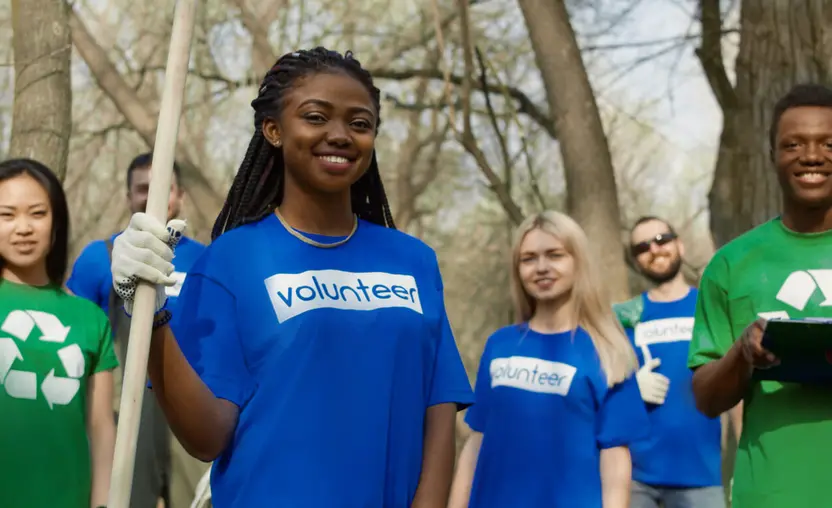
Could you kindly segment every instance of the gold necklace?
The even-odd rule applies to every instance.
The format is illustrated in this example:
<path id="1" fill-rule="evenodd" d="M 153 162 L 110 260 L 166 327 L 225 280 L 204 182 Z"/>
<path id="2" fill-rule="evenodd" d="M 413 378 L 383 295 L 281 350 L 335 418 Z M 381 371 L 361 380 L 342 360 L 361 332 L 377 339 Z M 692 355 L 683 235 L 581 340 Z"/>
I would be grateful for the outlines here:
<path id="1" fill-rule="evenodd" d="M 349 241 L 356 231 L 358 226 L 358 220 L 357 215 L 354 214 L 354 223 L 351 231 L 346 238 L 333 243 L 327 243 L 319 242 L 309 238 L 298 231 L 286 222 L 280 213 L 278 209 L 275 209 L 275 214 L 282 225 L 291 235 L 305 243 L 320 248 L 333 248 L 342 245 L 348 241 Z"/>

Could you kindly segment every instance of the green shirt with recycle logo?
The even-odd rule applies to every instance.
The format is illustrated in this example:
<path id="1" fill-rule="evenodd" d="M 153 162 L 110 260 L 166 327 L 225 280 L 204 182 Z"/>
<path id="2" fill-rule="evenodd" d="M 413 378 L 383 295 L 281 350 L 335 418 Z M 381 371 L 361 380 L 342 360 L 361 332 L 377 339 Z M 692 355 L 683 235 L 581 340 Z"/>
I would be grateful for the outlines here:
<path id="1" fill-rule="evenodd" d="M 2 280 L 0 284 L 0 506 L 7 508 L 89 508 L 91 491 L 91 461 L 86 426 L 87 392 L 91 375 L 117 367 L 107 315 L 92 303 L 53 287 L 33 287 Z"/>

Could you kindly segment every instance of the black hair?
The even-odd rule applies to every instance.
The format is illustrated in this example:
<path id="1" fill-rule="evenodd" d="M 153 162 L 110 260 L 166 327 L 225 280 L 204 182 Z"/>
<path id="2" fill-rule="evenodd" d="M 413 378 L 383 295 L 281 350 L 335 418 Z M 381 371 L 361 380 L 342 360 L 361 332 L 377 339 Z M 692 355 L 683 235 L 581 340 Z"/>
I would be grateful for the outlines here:
<path id="1" fill-rule="evenodd" d="M 666 220 L 657 216 L 647 215 L 641 217 L 635 221 L 630 229 L 630 236 L 632 233 L 639 225 L 649 222 L 655 221 L 663 223 L 667 227 L 669 232 L 673 234 L 677 234 L 675 230 L 671 224 Z"/>
<path id="2" fill-rule="evenodd" d="M 51 244 L 46 259 L 46 267 L 47 275 L 51 283 L 58 286 L 62 285 L 67 271 L 68 262 L 69 224 L 69 212 L 65 192 L 59 179 L 48 167 L 37 161 L 25 158 L 15 158 L 0 162 L 0 182 L 22 175 L 28 175 L 37 181 L 44 189 L 49 197 L 52 219 Z M 0 269 L 5 262 L 0 257 Z"/>
<path id="3" fill-rule="evenodd" d="M 152 166 L 153 152 L 146 152 L 135 157 L 130 163 L 127 170 L 126 179 L 127 187 L 129 191 L 131 185 L 133 172 L 138 169 L 144 169 Z M 174 160 L 173 167 L 173 172 L 177 185 L 181 186 L 181 170 L 177 163 Z"/>
<path id="4" fill-rule="evenodd" d="M 276 119 L 280 113 L 285 95 L 300 78 L 322 72 L 343 72 L 357 80 L 366 87 L 380 116 L 380 90 L 374 86 L 372 77 L 349 50 L 344 55 L 322 47 L 309 50 L 301 50 L 283 55 L 266 74 L 260 86 L 258 95 L 251 103 L 254 113 L 254 134 L 228 194 L 224 205 L 213 227 L 212 239 L 216 239 L 223 233 L 241 225 L 257 221 L 271 213 L 282 202 L 284 187 L 284 163 L 282 150 L 271 145 L 265 138 L 262 131 L 263 122 L 268 117 Z M 361 219 L 390 228 L 395 228 L 374 151 L 368 170 L 351 186 L 352 211 Z M 376 124 L 376 134 L 380 123 L 380 117 Z"/>
<path id="5" fill-rule="evenodd" d="M 832 88 L 820 84 L 808 83 L 803 84 L 798 84 L 793 87 L 783 96 L 778 101 L 774 107 L 769 133 L 770 153 L 773 156 L 776 150 L 776 140 L 779 123 L 782 116 L 788 109 L 800 107 L 822 107 L 832 109 Z"/>

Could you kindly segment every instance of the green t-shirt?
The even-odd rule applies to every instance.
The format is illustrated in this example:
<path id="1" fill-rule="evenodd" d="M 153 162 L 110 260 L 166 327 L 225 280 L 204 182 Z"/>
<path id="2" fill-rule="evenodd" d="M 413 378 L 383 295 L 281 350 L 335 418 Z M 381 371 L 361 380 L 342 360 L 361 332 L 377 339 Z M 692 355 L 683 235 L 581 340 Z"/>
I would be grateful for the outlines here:
<path id="1" fill-rule="evenodd" d="M 107 316 L 91 302 L 68 294 L 54 286 L 38 288 L 0 280 L 0 506 L 13 508 L 90 508 L 91 465 L 86 426 L 87 391 L 89 378 L 96 373 L 112 369 L 117 365 Z"/>
<path id="2" fill-rule="evenodd" d="M 701 279 L 692 341 L 690 345 L 689 366 L 695 368 L 723 356 L 747 326 L 758 317 L 832 317 L 832 232 L 813 234 L 799 234 L 789 230 L 776 218 L 742 235 L 719 250 L 708 265 Z M 744 422 L 734 471 L 733 508 L 800 508 L 830 506 L 829 473 L 832 469 L 832 456 L 827 447 L 832 440 L 832 388 L 764 381 L 754 383 L 744 398 Z"/>

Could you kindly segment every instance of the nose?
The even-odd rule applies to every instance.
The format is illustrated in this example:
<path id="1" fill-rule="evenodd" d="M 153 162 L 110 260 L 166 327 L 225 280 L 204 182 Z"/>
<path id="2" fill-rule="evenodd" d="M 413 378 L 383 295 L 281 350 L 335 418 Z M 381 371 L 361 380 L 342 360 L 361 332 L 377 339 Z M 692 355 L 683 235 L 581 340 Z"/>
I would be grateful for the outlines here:
<path id="1" fill-rule="evenodd" d="M 817 165 L 823 163 L 823 158 L 820 147 L 817 143 L 811 142 L 813 143 L 807 143 L 805 150 L 801 154 L 800 163 L 806 165 Z"/>
<path id="2" fill-rule="evenodd" d="M 30 220 L 26 216 L 21 216 L 15 223 L 14 232 L 19 235 L 24 236 L 31 234 L 33 231 L 33 227 Z"/>
<path id="3" fill-rule="evenodd" d="M 327 134 L 327 142 L 332 145 L 342 147 L 351 145 L 352 141 L 348 128 L 343 122 L 331 122 L 331 127 Z"/>

